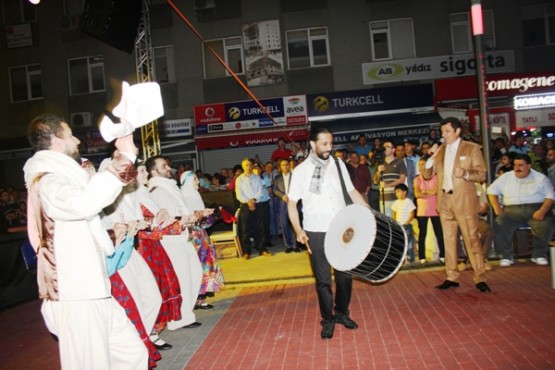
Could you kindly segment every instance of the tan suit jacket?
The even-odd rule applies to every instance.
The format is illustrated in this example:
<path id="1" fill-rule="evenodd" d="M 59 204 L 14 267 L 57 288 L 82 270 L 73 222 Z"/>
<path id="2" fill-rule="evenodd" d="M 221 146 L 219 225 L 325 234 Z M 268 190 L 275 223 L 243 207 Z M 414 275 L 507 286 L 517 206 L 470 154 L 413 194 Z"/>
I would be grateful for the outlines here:
<path id="1" fill-rule="evenodd" d="M 453 192 L 452 199 L 457 212 L 464 214 L 478 214 L 479 210 L 479 201 L 476 192 L 475 183 L 485 181 L 486 177 L 486 166 L 479 145 L 469 142 L 461 141 L 454 159 L 454 168 L 461 168 L 465 170 L 467 174 L 468 178 L 452 176 Z M 425 170 L 424 174 L 430 176 L 432 171 L 438 176 L 437 199 L 437 209 L 440 213 L 443 197 L 443 181 L 444 161 L 446 144 L 441 146 L 437 155 L 434 159 L 434 167 Z"/>

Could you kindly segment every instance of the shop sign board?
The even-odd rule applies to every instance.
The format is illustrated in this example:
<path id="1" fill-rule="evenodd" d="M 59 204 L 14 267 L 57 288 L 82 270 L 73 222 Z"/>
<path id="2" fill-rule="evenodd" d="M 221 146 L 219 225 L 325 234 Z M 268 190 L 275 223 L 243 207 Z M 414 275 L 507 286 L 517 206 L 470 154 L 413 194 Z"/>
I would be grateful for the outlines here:
<path id="1" fill-rule="evenodd" d="M 264 108 L 264 110 L 253 100 L 225 103 L 221 103 L 201 105 L 194 107 L 194 118 L 196 129 L 196 134 L 200 135 L 263 128 L 273 128 L 283 126 L 307 124 L 308 120 L 307 115 L 306 96 L 302 95 L 297 95 L 278 98 L 262 99 L 260 101 Z"/>
<path id="2" fill-rule="evenodd" d="M 364 85 L 417 80 L 438 79 L 471 75 L 475 75 L 476 67 L 475 55 L 471 53 L 469 54 L 451 55 L 423 58 L 390 61 L 384 62 L 366 63 L 362 64 L 363 81 Z M 515 69 L 514 52 L 511 50 L 506 50 L 486 53 L 484 61 L 487 73 L 502 73 L 513 72 Z"/>

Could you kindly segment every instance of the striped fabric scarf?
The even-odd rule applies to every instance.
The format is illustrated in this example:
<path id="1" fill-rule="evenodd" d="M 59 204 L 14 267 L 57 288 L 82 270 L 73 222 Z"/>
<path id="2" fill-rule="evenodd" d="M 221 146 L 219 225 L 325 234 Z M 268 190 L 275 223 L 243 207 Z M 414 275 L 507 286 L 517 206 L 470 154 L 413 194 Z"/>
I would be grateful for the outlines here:
<path id="1" fill-rule="evenodd" d="M 312 153 L 308 156 L 315 167 L 311 180 L 309 187 L 309 192 L 316 194 L 321 194 L 321 188 L 323 181 L 323 167 L 327 165 L 327 161 L 321 159 Z"/>

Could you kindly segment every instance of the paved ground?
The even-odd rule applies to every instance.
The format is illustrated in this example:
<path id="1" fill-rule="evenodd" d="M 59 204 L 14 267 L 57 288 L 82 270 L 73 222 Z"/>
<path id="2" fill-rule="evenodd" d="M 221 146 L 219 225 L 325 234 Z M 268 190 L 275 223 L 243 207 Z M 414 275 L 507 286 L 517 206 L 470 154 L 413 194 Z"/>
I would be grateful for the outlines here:
<path id="1" fill-rule="evenodd" d="M 230 286 L 215 298 L 216 309 L 198 312 L 198 320 L 204 323 L 199 329 L 185 329 L 163 333 L 163 337 L 175 347 L 162 353 L 163 359 L 158 366 L 159 370 L 204 369 L 508 369 L 555 369 L 555 291 L 551 287 L 551 267 L 540 267 L 528 262 L 521 262 L 508 269 L 501 269 L 494 262 L 494 270 L 488 274 L 488 282 L 493 290 L 492 294 L 482 294 L 474 288 L 470 271 L 461 274 L 461 287 L 445 291 L 435 290 L 434 286 L 445 280 L 441 268 L 405 270 L 388 283 L 377 286 L 355 281 L 350 314 L 361 326 L 353 331 L 337 326 L 333 339 L 326 341 L 319 338 L 320 326 L 316 295 L 312 284 L 260 282 L 260 286 Z M 39 313 L 39 302 L 34 301 L 0 313 L 0 325 L 3 335 L 0 341 L 1 369 L 59 369 L 59 363 L 56 344 L 46 330 Z M 267 258 L 268 268 L 279 269 Z"/>

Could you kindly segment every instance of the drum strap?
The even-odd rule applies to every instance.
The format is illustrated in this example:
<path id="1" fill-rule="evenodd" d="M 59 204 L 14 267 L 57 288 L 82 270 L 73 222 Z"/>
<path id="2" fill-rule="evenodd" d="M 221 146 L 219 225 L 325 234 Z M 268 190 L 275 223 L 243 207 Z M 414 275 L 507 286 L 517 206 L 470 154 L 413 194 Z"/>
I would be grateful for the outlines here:
<path id="1" fill-rule="evenodd" d="M 353 204 L 353 203 L 346 189 L 346 187 L 342 173 L 341 168 L 339 164 L 338 159 L 334 156 L 335 164 L 336 164 L 340 180 L 343 194 L 344 200 L 347 206 Z"/>

